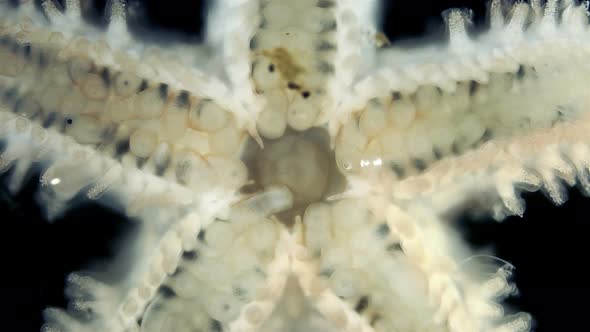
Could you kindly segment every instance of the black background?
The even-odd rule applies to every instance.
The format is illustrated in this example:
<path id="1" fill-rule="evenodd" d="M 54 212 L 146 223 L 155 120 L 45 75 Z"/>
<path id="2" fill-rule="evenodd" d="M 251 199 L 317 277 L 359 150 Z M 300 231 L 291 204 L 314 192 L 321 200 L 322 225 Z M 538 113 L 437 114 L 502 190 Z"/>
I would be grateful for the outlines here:
<path id="1" fill-rule="evenodd" d="M 124 235 L 134 228 L 134 223 L 126 217 L 89 203 L 84 203 L 51 224 L 46 221 L 34 199 L 38 178 L 37 173 L 17 196 L 7 193 L 4 185 L 0 185 L 0 219 L 2 223 L 0 273 L 9 280 L 1 282 L 3 305 L 1 330 L 22 331 L 37 331 L 42 323 L 41 310 L 47 306 L 66 306 L 63 295 L 64 279 L 70 272 L 83 268 L 92 262 L 107 260 L 115 253 L 115 243 L 126 240 Z M 526 194 L 527 208 L 524 218 L 509 218 L 501 223 L 490 220 L 475 220 L 466 213 L 461 222 L 465 238 L 477 247 L 494 245 L 497 256 L 510 262 L 516 267 L 515 278 L 520 290 L 520 296 L 510 299 L 509 303 L 518 309 L 532 313 L 536 320 L 536 331 L 580 331 L 585 325 L 586 302 L 589 297 L 588 276 L 586 272 L 587 259 L 588 227 L 586 214 L 590 199 L 583 197 L 576 189 L 572 189 L 567 203 L 560 207 L 553 206 L 541 193 Z M 475 29 L 485 28 L 486 1 L 477 0 L 467 1 L 440 0 L 436 1 L 392 1 L 383 6 L 385 32 L 393 43 L 426 35 L 444 37 L 440 13 L 445 9 L 453 7 L 467 7 L 474 11 Z M 205 1 L 166 1 L 141 1 L 131 1 L 133 30 L 142 35 L 151 28 L 158 28 L 165 38 L 187 41 L 198 40 L 203 32 Z M 105 0 L 93 3 L 99 13 Z M 1 175 L 0 180 L 5 181 L 7 175 Z M 94 21 L 100 24 L 100 20 L 93 16 Z M 16 325 L 6 322 L 12 320 Z"/>

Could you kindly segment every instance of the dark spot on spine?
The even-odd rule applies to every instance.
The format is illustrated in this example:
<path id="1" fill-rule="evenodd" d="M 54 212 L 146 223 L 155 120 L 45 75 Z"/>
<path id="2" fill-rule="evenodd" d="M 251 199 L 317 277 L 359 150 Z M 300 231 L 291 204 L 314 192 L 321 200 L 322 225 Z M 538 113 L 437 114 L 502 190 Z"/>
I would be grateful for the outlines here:
<path id="1" fill-rule="evenodd" d="M 402 97 L 401 93 L 397 91 L 394 91 L 391 93 L 392 101 L 396 101 L 401 99 Z"/>
<path id="2" fill-rule="evenodd" d="M 223 332 L 223 327 L 221 322 L 213 319 L 211 322 L 211 330 L 214 332 Z"/>
<path id="3" fill-rule="evenodd" d="M 377 234 L 380 236 L 386 236 L 390 233 L 390 229 L 387 223 L 383 223 L 377 226 Z"/>
<path id="4" fill-rule="evenodd" d="M 420 172 L 426 170 L 427 166 L 427 162 L 422 159 L 414 159 L 413 162 L 414 167 Z"/>
<path id="5" fill-rule="evenodd" d="M 14 88 L 14 87 L 5 91 L 3 95 L 3 99 L 8 103 L 13 103 L 15 102 L 17 97 L 18 97 L 18 93 L 17 88 Z"/>
<path id="6" fill-rule="evenodd" d="M 187 108 L 189 105 L 190 94 L 188 91 L 184 90 L 182 90 L 179 94 L 176 99 L 176 105 L 179 107 L 183 108 Z"/>
<path id="7" fill-rule="evenodd" d="M 115 156 L 119 157 L 125 154 L 129 151 L 130 147 L 129 146 L 129 140 L 123 140 L 116 143 L 115 150 Z"/>
<path id="8" fill-rule="evenodd" d="M 324 51 L 330 51 L 335 49 L 336 48 L 335 45 L 327 41 L 323 40 L 319 42 L 318 43 L 316 46 L 316 50 L 321 52 Z"/>
<path id="9" fill-rule="evenodd" d="M 519 65 L 517 72 L 515 73 L 515 77 L 518 79 L 523 79 L 523 78 L 525 74 L 525 70 L 524 65 Z"/>
<path id="10" fill-rule="evenodd" d="M 168 97 L 169 87 L 167 84 L 163 83 L 161 83 L 158 88 L 160 96 L 161 99 L 166 100 L 167 100 Z"/>
<path id="11" fill-rule="evenodd" d="M 474 96 L 477 92 L 480 84 L 473 80 L 472 79 L 469 83 L 469 94 L 470 96 Z"/>
<path id="12" fill-rule="evenodd" d="M 367 309 L 369 302 L 369 300 L 367 296 L 362 296 L 357 303 L 355 307 L 355 311 L 360 314 L 365 310 Z"/>
<path id="13" fill-rule="evenodd" d="M 198 250 L 191 250 L 189 251 L 184 251 L 182 254 L 182 258 L 186 260 L 197 261 L 200 255 L 200 254 Z"/>
<path id="14" fill-rule="evenodd" d="M 386 251 L 392 252 L 401 251 L 403 252 L 403 248 L 402 248 L 400 243 L 391 243 L 386 247 Z"/>
<path id="15" fill-rule="evenodd" d="M 251 38 L 249 42 L 249 49 L 252 50 L 256 50 L 258 47 L 258 40 L 257 36 L 255 36 Z M 266 23 L 264 19 L 261 23 L 260 28 L 263 28 L 265 23 Z"/>
<path id="16" fill-rule="evenodd" d="M 155 173 L 157 176 L 161 176 L 164 174 L 170 163 L 170 158 L 167 157 L 167 158 L 160 163 L 158 163 L 154 166 L 156 166 Z"/>
<path id="17" fill-rule="evenodd" d="M 172 298 L 177 296 L 177 295 L 173 289 L 166 285 L 163 285 L 158 288 L 158 293 L 162 295 L 162 297 L 167 298 Z"/>
<path id="18" fill-rule="evenodd" d="M 398 178 L 402 178 L 405 177 L 405 169 L 400 165 L 394 162 L 391 162 L 390 165 L 389 164 L 391 170 L 396 174 Z"/>
<path id="19" fill-rule="evenodd" d="M 138 93 L 139 93 L 147 89 L 148 88 L 148 84 L 147 80 L 143 79 L 138 89 Z"/>
<path id="20" fill-rule="evenodd" d="M 316 6 L 320 8 L 330 8 L 334 6 L 334 1 L 330 0 L 319 0 Z"/>
<path id="21" fill-rule="evenodd" d="M 103 82 L 106 87 L 110 87 L 111 83 L 111 76 L 108 68 L 104 67 L 100 72 L 100 76 L 103 81 Z"/>
<path id="22" fill-rule="evenodd" d="M 486 128 L 482 137 L 482 142 L 485 142 L 490 140 L 493 139 L 494 135 L 492 130 L 490 128 Z"/>
<path id="23" fill-rule="evenodd" d="M 205 230 L 201 229 L 197 235 L 197 239 L 202 242 L 204 242 L 205 238 Z"/>
<path id="24" fill-rule="evenodd" d="M 268 71 L 272 73 L 273 71 L 274 73 L 275 69 L 274 64 L 270 64 L 268 67 Z"/>
<path id="25" fill-rule="evenodd" d="M 42 123 L 42 124 L 44 128 L 48 128 L 52 126 L 55 122 L 57 118 L 57 114 L 54 112 L 50 112 L 47 116 Z"/>
<path id="26" fill-rule="evenodd" d="M 301 94 L 304 99 L 306 99 L 310 96 L 310 92 L 308 91 L 303 91 Z"/>
<path id="27" fill-rule="evenodd" d="M 136 166 L 139 170 L 140 169 L 147 163 L 148 158 L 138 158 L 140 157 L 136 158 Z"/>
<path id="28" fill-rule="evenodd" d="M 436 159 L 438 160 L 442 159 L 443 155 L 442 151 L 437 147 L 433 147 L 433 152 Z"/>
<path id="29" fill-rule="evenodd" d="M 32 49 L 30 44 L 27 44 L 23 46 L 23 53 L 26 59 L 30 61 L 32 57 Z"/>
<path id="30" fill-rule="evenodd" d="M 336 20 L 332 19 L 333 20 L 325 20 L 320 22 L 320 33 L 323 33 L 336 30 L 337 26 L 337 24 Z"/>

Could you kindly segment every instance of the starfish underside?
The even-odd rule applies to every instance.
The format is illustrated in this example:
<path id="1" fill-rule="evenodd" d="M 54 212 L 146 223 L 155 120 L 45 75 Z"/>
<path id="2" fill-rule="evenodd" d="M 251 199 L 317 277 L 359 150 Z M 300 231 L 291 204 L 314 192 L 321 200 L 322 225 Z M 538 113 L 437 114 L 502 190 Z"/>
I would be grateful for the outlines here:
<path id="1" fill-rule="evenodd" d="M 52 1 L 43 1 L 41 11 L 30 0 L 15 7 L 0 4 L 0 137 L 7 144 L 0 156 L 0 170 L 11 170 L 10 190 L 18 191 L 28 170 L 36 164 L 43 169 L 41 194 L 49 219 L 64 211 L 81 192 L 142 221 L 124 279 L 109 284 L 82 272 L 68 278 L 69 310 L 47 308 L 44 331 L 242 331 L 525 332 L 531 329 L 531 317 L 524 313 L 507 314 L 497 302 L 513 293 L 509 265 L 482 264 L 453 232 L 452 211 L 460 205 L 476 202 L 499 219 L 525 211 L 519 192 L 543 189 L 557 205 L 565 201 L 563 183 L 590 193 L 589 170 L 590 97 L 584 83 L 590 73 L 587 8 L 571 0 L 507 4 L 494 0 L 489 5 L 489 29 L 473 38 L 469 32 L 470 12 L 462 9 L 444 12 L 450 38 L 434 46 L 398 49 L 376 30 L 377 1 L 333 0 L 218 0 L 212 7 L 203 44 L 175 44 L 160 48 L 143 43 L 127 30 L 125 4 L 119 0 L 108 1 L 109 25 L 104 30 L 82 20 L 86 1 L 66 0 L 64 10 Z"/>

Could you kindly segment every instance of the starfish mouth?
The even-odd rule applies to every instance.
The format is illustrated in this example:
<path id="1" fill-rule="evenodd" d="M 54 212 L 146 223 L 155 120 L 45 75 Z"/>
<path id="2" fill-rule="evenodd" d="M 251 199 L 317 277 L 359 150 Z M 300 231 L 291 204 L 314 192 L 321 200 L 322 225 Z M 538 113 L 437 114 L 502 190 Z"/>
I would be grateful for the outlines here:
<path id="1" fill-rule="evenodd" d="M 314 128 L 300 132 L 289 130 L 278 139 L 265 139 L 263 149 L 252 141 L 247 144 L 242 157 L 249 170 L 249 176 L 253 181 L 242 188 L 242 193 L 252 193 L 271 188 L 283 187 L 292 194 L 292 205 L 284 207 L 282 211 L 276 213 L 276 217 L 287 226 L 292 226 L 297 216 L 302 216 L 306 208 L 311 204 L 323 200 L 332 195 L 342 191 L 345 185 L 345 180 L 343 176 L 338 170 L 335 162 L 334 153 L 329 146 L 329 134 L 322 128 Z"/>

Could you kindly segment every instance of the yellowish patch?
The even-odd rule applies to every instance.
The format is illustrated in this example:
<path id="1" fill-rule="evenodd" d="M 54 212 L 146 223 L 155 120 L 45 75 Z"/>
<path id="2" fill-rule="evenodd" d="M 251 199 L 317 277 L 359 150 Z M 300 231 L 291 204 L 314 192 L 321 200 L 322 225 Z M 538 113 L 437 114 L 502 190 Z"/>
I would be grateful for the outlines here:
<path id="1" fill-rule="evenodd" d="M 380 48 L 385 47 L 391 45 L 391 43 L 387 36 L 384 33 L 380 32 L 376 32 L 374 36 L 374 41 L 377 47 Z"/>
<path id="2" fill-rule="evenodd" d="M 300 73 L 304 72 L 303 68 L 297 64 L 292 56 L 286 49 L 281 47 L 270 50 L 263 50 L 261 54 L 270 58 L 277 69 L 285 79 L 289 82 L 294 82 Z"/>

